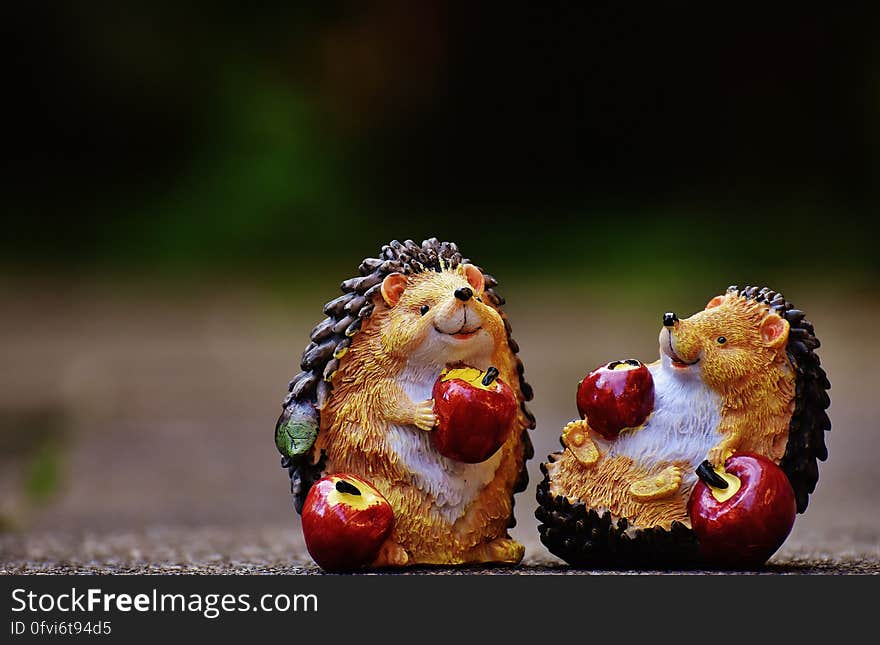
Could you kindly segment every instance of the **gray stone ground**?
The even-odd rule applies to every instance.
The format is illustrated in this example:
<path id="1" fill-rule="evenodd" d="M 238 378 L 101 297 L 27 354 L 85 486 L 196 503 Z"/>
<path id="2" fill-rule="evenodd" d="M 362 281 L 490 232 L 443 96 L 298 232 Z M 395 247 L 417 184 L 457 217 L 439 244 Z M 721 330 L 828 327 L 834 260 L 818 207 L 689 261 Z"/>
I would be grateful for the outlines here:
<path id="1" fill-rule="evenodd" d="M 327 297 L 308 297 L 291 307 L 246 291 L 168 293 L 142 288 L 124 291 L 95 287 L 45 285 L 0 288 L 3 305 L 0 363 L 0 573 L 318 573 L 305 552 L 271 435 L 288 379 L 295 373 L 300 353 Z M 829 462 L 822 466 L 820 486 L 785 546 L 764 573 L 880 573 L 880 471 L 877 467 L 880 434 L 874 414 L 880 353 L 872 328 L 880 309 L 880 298 L 861 297 L 861 310 L 839 307 L 830 294 L 787 292 L 788 297 L 808 312 L 824 345 L 820 355 L 834 385 Z M 620 357 L 655 358 L 660 314 L 667 307 L 685 313 L 701 306 L 709 294 L 670 304 L 661 292 L 652 303 L 622 303 L 597 294 L 579 294 L 575 309 L 561 293 L 502 290 L 536 399 L 532 407 L 540 423 L 533 435 L 537 457 L 531 464 L 532 488 L 517 497 L 517 525 L 512 534 L 527 546 L 526 562 L 519 568 L 416 569 L 412 572 L 576 574 L 550 555 L 537 540 L 534 495 L 539 460 L 556 449 L 559 430 L 574 413 L 573 394 L 578 377 L 602 361 Z M 61 457 L 60 485 L 47 502 L 37 503 L 26 492 L 25 481 L 39 450 L 48 446 Z"/>
<path id="2" fill-rule="evenodd" d="M 261 529 L 229 529 L 207 528 L 177 529 L 152 529 L 141 532 L 121 532 L 73 535 L 37 535 L 2 538 L 0 545 L 6 560 L 0 564 L 0 573 L 167 574 L 321 574 L 306 553 L 298 531 L 287 526 Z M 788 545 L 760 573 L 793 574 L 880 574 L 880 549 L 866 545 L 860 550 L 848 542 L 823 547 Z M 530 541 L 528 557 L 520 567 L 467 567 L 463 568 L 421 567 L 405 571 L 414 574 L 522 574 L 526 575 L 607 574 L 621 571 L 586 571 L 571 569 L 551 556 L 535 541 Z M 661 573 L 653 570 L 623 573 Z"/>

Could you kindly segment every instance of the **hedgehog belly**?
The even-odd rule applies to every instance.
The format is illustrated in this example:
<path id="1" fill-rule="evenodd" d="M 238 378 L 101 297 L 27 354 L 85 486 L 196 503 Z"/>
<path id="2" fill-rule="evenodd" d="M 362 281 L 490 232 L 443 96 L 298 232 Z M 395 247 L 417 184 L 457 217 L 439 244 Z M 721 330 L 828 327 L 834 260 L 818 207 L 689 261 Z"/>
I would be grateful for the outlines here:
<path id="1" fill-rule="evenodd" d="M 718 429 L 721 418 L 721 398 L 699 378 L 698 373 L 678 374 L 658 362 L 649 366 L 655 385 L 655 410 L 640 430 L 624 433 L 614 441 L 605 443 L 608 457 L 625 457 L 630 459 L 638 466 L 649 471 L 660 465 L 688 463 L 691 469 L 682 473 L 682 489 L 689 491 L 696 481 L 695 470 L 706 457 L 709 450 L 722 439 Z"/>
<path id="2" fill-rule="evenodd" d="M 389 449 L 397 455 L 403 467 L 408 473 L 411 482 L 430 498 L 432 509 L 450 526 L 465 513 L 467 508 L 494 478 L 502 459 L 501 449 L 484 462 L 472 464 L 452 460 L 440 454 L 432 444 L 430 433 L 411 426 L 394 426 L 389 427 L 386 438 Z M 427 366 L 422 369 L 408 367 L 401 376 L 400 383 L 412 401 L 423 401 L 431 398 L 436 376 L 443 367 Z"/>
<path id="3" fill-rule="evenodd" d="M 720 421 L 721 399 L 694 373 L 676 373 L 658 363 L 650 366 L 655 384 L 655 409 L 642 428 L 624 433 L 612 441 L 598 440 L 602 457 L 594 467 L 585 467 L 569 453 L 564 453 L 557 462 L 548 466 L 552 476 L 551 493 L 584 502 L 588 508 L 605 508 L 639 528 L 660 527 L 667 529 L 676 521 L 687 523 L 686 503 L 696 479 L 695 471 L 708 452 L 721 438 L 718 429 Z M 681 483 L 679 489 L 672 497 L 651 501 L 637 501 L 630 496 L 629 487 L 635 481 L 657 475 L 670 465 L 681 469 Z"/>
<path id="4" fill-rule="evenodd" d="M 407 426 L 390 426 L 387 438 L 389 448 L 397 455 L 413 484 L 431 498 L 432 508 L 450 525 L 463 515 L 469 505 L 494 478 L 502 457 L 500 450 L 484 462 L 473 464 L 454 461 L 443 456 L 432 445 L 429 433 Z"/>
<path id="5" fill-rule="evenodd" d="M 671 367 L 656 363 L 650 366 L 655 386 L 655 410 L 639 430 L 626 432 L 613 441 L 599 441 L 602 455 L 599 463 L 590 468 L 584 466 L 568 451 L 551 455 L 550 463 L 541 466 L 545 477 L 538 489 L 539 507 L 536 514 L 542 524 L 539 528 L 542 541 L 555 554 L 572 564 L 583 566 L 657 563 L 662 560 L 668 564 L 685 565 L 695 557 L 695 542 L 689 528 L 686 506 L 689 495 L 696 481 L 695 469 L 706 457 L 707 452 L 720 441 L 721 398 L 700 379 L 697 373 L 675 373 Z M 628 494 L 629 486 L 638 479 L 659 472 L 671 464 L 682 469 L 682 484 L 673 497 L 647 502 L 636 501 Z"/>

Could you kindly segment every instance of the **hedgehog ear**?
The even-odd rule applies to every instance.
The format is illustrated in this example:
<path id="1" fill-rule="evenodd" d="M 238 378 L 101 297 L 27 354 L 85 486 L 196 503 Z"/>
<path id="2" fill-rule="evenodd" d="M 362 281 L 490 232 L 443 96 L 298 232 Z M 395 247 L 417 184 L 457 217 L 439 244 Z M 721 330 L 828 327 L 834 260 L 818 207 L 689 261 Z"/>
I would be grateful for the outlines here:
<path id="1" fill-rule="evenodd" d="M 788 338 L 790 325 L 787 321 L 775 313 L 769 313 L 762 321 L 760 325 L 760 330 L 762 339 L 768 347 L 777 348 L 785 344 Z"/>
<path id="2" fill-rule="evenodd" d="M 725 300 L 725 296 L 716 296 L 709 301 L 705 307 L 705 309 L 710 309 L 718 306 L 722 304 Z"/>
<path id="3" fill-rule="evenodd" d="M 396 272 L 388 274 L 384 279 L 381 286 L 381 293 L 384 300 L 389 307 L 393 307 L 400 299 L 406 287 L 407 279 L 405 275 Z"/>
<path id="4" fill-rule="evenodd" d="M 459 267 L 459 272 L 464 275 L 470 285 L 476 293 L 482 293 L 485 286 L 485 280 L 482 271 L 474 265 L 470 264 L 461 264 Z"/>

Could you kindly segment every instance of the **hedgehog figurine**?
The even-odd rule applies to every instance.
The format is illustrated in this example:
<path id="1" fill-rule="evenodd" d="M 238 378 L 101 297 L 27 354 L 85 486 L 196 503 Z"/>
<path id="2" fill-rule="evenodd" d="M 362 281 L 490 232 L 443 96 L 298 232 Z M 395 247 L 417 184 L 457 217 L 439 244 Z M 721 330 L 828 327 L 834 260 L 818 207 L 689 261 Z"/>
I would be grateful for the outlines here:
<path id="1" fill-rule="evenodd" d="M 787 537 L 797 513 L 803 513 L 818 480 L 817 461 L 828 458 L 823 434 L 831 428 L 827 413 L 830 384 L 814 351 L 820 346 L 812 324 L 780 294 L 765 288 L 731 286 L 725 294 L 711 299 L 705 309 L 682 321 L 673 313 L 665 313 L 659 339 L 660 360 L 647 366 L 634 360 L 616 361 L 594 371 L 578 385 L 578 407 L 582 418 L 566 425 L 561 436 L 562 449 L 540 467 L 545 477 L 537 491 L 540 538 L 550 551 L 572 565 L 584 567 L 678 567 L 707 566 L 749 567 L 762 565 Z"/>
<path id="2" fill-rule="evenodd" d="M 536 424 L 525 404 L 533 394 L 523 377 L 524 369 L 493 278 L 461 255 L 456 244 L 431 238 L 419 245 L 410 240 L 383 245 L 379 258 L 367 258 L 360 264 L 358 276 L 341 283 L 342 294 L 324 306 L 325 319 L 311 332 L 311 341 L 302 354 L 301 371 L 293 379 L 274 433 L 282 464 L 289 472 L 295 510 L 303 516 L 304 538 L 311 554 L 322 568 L 396 567 L 421 564 L 518 563 L 525 548 L 508 536 L 507 529 L 514 525 L 513 495 L 527 487 L 526 461 L 534 455 L 528 433 Z M 379 544 L 358 545 L 360 556 L 342 558 L 344 567 L 316 556 L 316 552 L 332 552 L 317 528 L 307 535 L 307 526 L 321 526 L 321 517 L 387 505 L 394 514 L 388 532 L 372 531 Z M 462 428 L 444 428 L 444 438 L 473 460 L 444 450 L 439 440 L 441 407 L 453 405 L 456 392 L 473 393 L 474 405 L 491 404 L 479 413 L 451 415 Z M 465 428 L 468 417 L 494 424 L 499 443 L 467 453 L 468 442 L 479 434 L 474 428 Z M 493 415 L 494 399 L 508 396 L 504 414 Z M 352 528 L 358 521 L 350 518 L 340 524 Z"/>

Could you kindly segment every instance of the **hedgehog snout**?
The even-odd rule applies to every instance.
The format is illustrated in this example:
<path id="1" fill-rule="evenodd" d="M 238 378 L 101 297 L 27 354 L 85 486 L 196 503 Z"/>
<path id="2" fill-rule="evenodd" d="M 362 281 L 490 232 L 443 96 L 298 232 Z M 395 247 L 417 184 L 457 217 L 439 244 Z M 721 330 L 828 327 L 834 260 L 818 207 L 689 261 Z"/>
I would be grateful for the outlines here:
<path id="1" fill-rule="evenodd" d="M 464 287 L 454 290 L 454 296 L 461 301 L 466 302 L 473 296 L 473 290 L 468 287 Z"/>
<path id="2" fill-rule="evenodd" d="M 483 321 L 482 315 L 471 305 L 475 302 L 471 299 L 463 302 L 460 298 L 450 298 L 441 304 L 437 305 L 434 309 L 433 325 L 439 331 L 446 334 L 467 333 L 479 328 Z"/>

